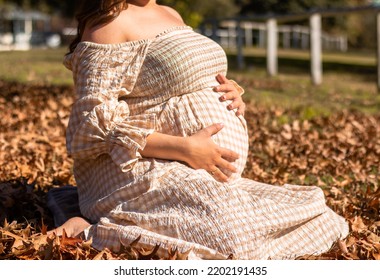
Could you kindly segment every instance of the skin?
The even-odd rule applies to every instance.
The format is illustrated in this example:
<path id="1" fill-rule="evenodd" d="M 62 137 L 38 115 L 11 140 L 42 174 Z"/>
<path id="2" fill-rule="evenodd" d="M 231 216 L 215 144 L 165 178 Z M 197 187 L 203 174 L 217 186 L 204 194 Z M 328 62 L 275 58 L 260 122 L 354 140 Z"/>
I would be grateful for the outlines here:
<path id="1" fill-rule="evenodd" d="M 147 143 L 144 149 L 139 151 L 143 157 L 151 157 L 184 162 L 194 169 L 204 169 L 212 173 L 214 178 L 221 182 L 228 182 L 229 177 L 219 169 L 227 170 L 233 173 L 237 171 L 233 163 L 240 157 L 237 153 L 219 146 L 214 143 L 211 137 L 219 132 L 223 128 L 223 124 L 216 123 L 209 126 L 188 137 L 178 137 L 155 132 L 147 137 Z M 134 0 L 129 2 L 128 9 L 121 12 L 119 16 L 113 21 L 105 25 L 85 28 L 81 41 L 89 41 L 101 44 L 112 44 L 138 40 L 149 38 L 153 38 L 164 30 L 174 26 L 183 26 L 185 24 L 179 14 L 174 10 L 168 7 L 157 4 L 155 0 Z M 236 110 L 236 116 L 244 115 L 245 105 L 236 87 L 224 76 L 220 74 L 215 77 L 220 85 L 214 88 L 214 91 L 222 93 L 219 99 L 220 102 L 224 102 L 229 101 L 226 110 Z M 79 217 L 75 217 L 70 219 L 63 225 L 47 233 L 61 235 L 64 228 L 68 237 L 71 237 L 80 235 L 90 224 L 84 219 Z M 138 29 L 132 28 L 124 28 L 127 26 L 138 26 Z"/>

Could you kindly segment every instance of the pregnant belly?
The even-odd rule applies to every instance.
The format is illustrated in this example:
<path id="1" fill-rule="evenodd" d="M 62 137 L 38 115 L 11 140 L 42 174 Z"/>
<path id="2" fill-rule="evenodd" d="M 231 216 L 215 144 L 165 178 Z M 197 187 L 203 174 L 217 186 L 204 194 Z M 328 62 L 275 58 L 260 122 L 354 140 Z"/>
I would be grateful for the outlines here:
<path id="1" fill-rule="evenodd" d="M 239 158 L 234 164 L 239 172 L 232 174 L 231 179 L 239 178 L 245 166 L 248 152 L 248 140 L 246 123 L 243 117 L 236 117 L 235 112 L 226 110 L 227 102 L 221 102 L 218 100 L 219 94 L 209 90 L 203 91 L 172 98 L 163 106 L 158 118 L 158 126 L 163 134 L 164 133 L 181 136 L 189 136 L 206 127 L 215 123 L 224 123 L 224 128 L 215 135 L 213 137 L 214 142 L 220 146 L 231 150 L 239 154 Z"/>

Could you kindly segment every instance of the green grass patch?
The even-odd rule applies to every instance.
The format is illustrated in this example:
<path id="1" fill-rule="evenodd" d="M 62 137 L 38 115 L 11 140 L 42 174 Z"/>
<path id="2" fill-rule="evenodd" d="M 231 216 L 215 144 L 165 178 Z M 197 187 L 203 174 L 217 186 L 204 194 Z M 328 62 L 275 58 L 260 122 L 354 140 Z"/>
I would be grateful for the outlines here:
<path id="1" fill-rule="evenodd" d="M 341 52 L 337 53 L 333 52 L 323 52 L 322 55 L 323 68 L 324 72 L 337 72 L 364 73 L 373 75 L 375 79 L 377 63 L 376 54 L 371 52 Z M 296 72 L 309 71 L 310 67 L 310 54 L 308 50 L 279 49 L 278 52 L 278 63 L 279 71 Z M 243 51 L 247 68 L 258 67 L 265 67 L 266 63 L 266 50 L 261 48 L 245 48 Z M 228 56 L 236 58 L 236 50 L 227 50 Z M 230 60 L 235 64 L 235 61 Z"/>
<path id="2" fill-rule="evenodd" d="M 63 59 L 66 49 L 62 48 L 57 49 L 35 49 L 28 51 L 8 51 L 0 52 L 0 79 L 25 83 L 48 84 L 65 85 L 72 84 L 72 74 L 62 64 Z"/>

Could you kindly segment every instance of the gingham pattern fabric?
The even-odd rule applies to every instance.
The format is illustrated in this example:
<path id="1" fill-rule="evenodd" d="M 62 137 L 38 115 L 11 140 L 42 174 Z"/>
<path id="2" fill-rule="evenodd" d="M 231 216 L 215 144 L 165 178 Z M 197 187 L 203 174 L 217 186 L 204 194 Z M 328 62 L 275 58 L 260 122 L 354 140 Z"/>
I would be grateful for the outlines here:
<path id="1" fill-rule="evenodd" d="M 67 145 L 69 153 L 74 157 L 74 171 L 79 193 L 80 207 L 83 214 L 94 223 L 86 231 L 88 238 L 93 238 L 93 246 L 100 250 L 107 247 L 115 251 L 139 238 L 138 246 L 151 247 L 160 244 L 160 253 L 164 254 L 169 247 L 183 252 L 191 250 L 190 256 L 194 258 L 211 259 L 223 259 L 232 254 L 239 259 L 287 259 L 306 254 L 317 254 L 329 248 L 333 242 L 347 234 L 348 228 L 343 218 L 337 215 L 326 206 L 322 191 L 318 188 L 292 185 L 276 186 L 261 183 L 240 177 L 246 161 L 248 146 L 246 121 L 225 108 L 226 104 L 218 100 L 219 94 L 211 89 L 218 84 L 214 77 L 219 73 L 226 74 L 227 63 L 225 53 L 217 44 L 185 26 L 168 29 L 154 38 L 117 44 L 99 44 L 88 42 L 81 42 L 72 54 L 65 57 L 65 64 L 73 73 L 78 98 L 74 103 L 67 133 Z M 211 124 L 223 122 L 225 126 L 213 139 L 217 143 L 240 154 L 240 159 L 235 163 L 238 171 L 227 184 L 218 182 L 204 170 L 195 170 L 180 162 L 141 157 L 137 150 L 144 148 L 147 136 L 155 131 L 178 136 L 188 136 Z"/>

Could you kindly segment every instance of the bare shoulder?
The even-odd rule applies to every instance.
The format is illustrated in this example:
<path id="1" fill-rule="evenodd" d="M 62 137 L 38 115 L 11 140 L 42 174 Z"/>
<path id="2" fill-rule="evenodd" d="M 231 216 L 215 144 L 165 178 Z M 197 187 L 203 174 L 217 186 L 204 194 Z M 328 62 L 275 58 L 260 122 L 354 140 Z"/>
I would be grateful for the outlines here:
<path id="1" fill-rule="evenodd" d="M 149 38 L 153 37 L 161 31 L 169 26 L 178 25 L 183 25 L 184 21 L 178 12 L 174 9 L 167 6 L 159 5 L 153 12 L 142 8 L 133 6 L 123 11 L 112 21 L 106 24 L 88 28 L 86 28 L 82 37 L 82 41 L 89 41 L 101 44 L 113 44 Z"/>
<path id="2" fill-rule="evenodd" d="M 174 9 L 168 6 L 161 5 L 162 9 L 163 9 L 169 13 L 178 20 L 182 22 L 183 22 L 183 20 L 180 14 Z"/>
<path id="3" fill-rule="evenodd" d="M 101 44 L 108 44 L 121 43 L 126 41 L 126 38 L 124 29 L 124 25 L 119 17 L 114 20 L 106 24 L 92 27 L 89 28 L 85 27 L 84 33 L 82 37 L 82 41 L 88 41 Z"/>

